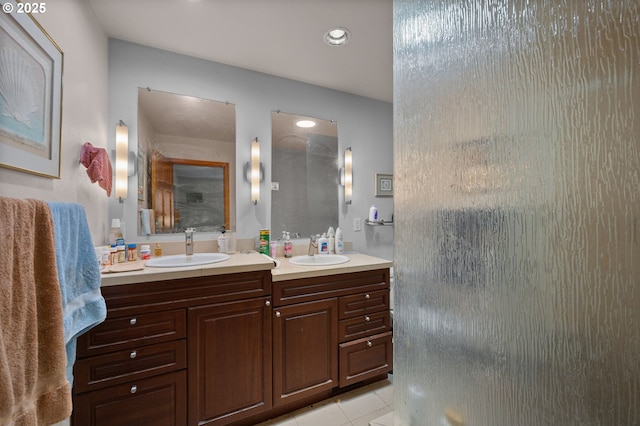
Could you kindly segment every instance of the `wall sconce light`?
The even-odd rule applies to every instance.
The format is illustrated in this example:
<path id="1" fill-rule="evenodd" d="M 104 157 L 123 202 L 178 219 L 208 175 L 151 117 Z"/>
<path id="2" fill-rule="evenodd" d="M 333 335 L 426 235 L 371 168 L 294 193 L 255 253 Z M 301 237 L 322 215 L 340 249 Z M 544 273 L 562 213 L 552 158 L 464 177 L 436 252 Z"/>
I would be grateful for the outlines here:
<path id="1" fill-rule="evenodd" d="M 257 136 L 251 143 L 250 177 L 251 191 L 251 200 L 256 206 L 260 198 L 261 165 L 260 160 L 260 147 Z"/>
<path id="2" fill-rule="evenodd" d="M 121 204 L 126 199 L 128 188 L 129 165 L 128 142 L 128 128 L 122 120 L 120 120 L 116 127 L 115 177 L 115 194 Z"/>
<path id="3" fill-rule="evenodd" d="M 343 178 L 344 184 L 344 195 L 346 204 L 352 204 L 352 186 L 353 182 L 352 171 L 352 153 L 351 146 L 345 150 L 344 157 L 344 174 Z"/>

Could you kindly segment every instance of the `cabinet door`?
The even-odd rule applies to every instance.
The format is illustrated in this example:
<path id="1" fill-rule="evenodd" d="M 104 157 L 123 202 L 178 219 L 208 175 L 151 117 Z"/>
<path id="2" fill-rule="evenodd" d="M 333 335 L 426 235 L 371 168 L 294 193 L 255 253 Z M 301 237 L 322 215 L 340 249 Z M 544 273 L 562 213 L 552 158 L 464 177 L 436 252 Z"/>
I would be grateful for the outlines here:
<path id="1" fill-rule="evenodd" d="M 243 301 L 210 305 L 190 308 L 188 313 L 189 407 L 189 425 L 226 425 L 271 408 L 272 394 L 271 365 L 272 360 L 270 303 L 268 297 Z"/>
<path id="2" fill-rule="evenodd" d="M 274 405 L 280 405 L 299 400 L 338 386 L 337 298 L 291 305 L 274 309 L 274 329 L 273 333 L 274 351 Z"/>
<path id="3" fill-rule="evenodd" d="M 74 410 L 72 418 L 73 426 L 140 426 L 144 425 L 165 426 L 181 426 L 186 424 L 186 371 L 179 371 L 103 389 L 74 396 Z"/>

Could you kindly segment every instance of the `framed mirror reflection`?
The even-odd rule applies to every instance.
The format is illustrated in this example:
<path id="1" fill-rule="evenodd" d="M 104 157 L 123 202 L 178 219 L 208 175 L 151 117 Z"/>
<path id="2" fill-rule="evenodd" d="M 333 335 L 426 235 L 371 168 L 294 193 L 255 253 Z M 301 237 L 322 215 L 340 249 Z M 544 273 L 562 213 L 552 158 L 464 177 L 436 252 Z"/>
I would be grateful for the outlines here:
<path id="1" fill-rule="evenodd" d="M 337 123 L 334 121 L 281 112 L 273 111 L 271 115 L 272 123 L 272 164 L 271 231 L 275 239 L 279 238 L 283 231 L 290 231 L 292 238 L 307 238 L 311 235 L 326 233 L 330 226 L 337 227 L 339 219 L 339 164 Z"/>
<path id="2" fill-rule="evenodd" d="M 139 155 L 145 156 L 148 166 L 142 170 L 146 174 L 140 177 L 146 194 L 138 199 L 138 210 L 142 217 L 150 217 L 148 229 L 142 221 L 139 234 L 154 233 L 160 234 L 181 233 L 187 228 L 194 228 L 199 232 L 216 232 L 224 225 L 227 229 L 235 229 L 235 105 L 228 103 L 140 88 L 138 92 L 138 145 Z"/>

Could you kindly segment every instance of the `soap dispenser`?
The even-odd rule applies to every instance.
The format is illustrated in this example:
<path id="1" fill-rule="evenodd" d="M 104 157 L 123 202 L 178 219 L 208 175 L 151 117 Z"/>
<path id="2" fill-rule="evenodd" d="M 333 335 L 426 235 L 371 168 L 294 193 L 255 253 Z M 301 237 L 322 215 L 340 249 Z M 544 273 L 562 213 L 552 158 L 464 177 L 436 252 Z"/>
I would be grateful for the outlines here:
<path id="1" fill-rule="evenodd" d="M 286 232 L 285 236 L 284 245 L 284 257 L 287 258 L 291 258 L 293 254 L 292 246 L 292 242 L 290 238 L 290 233 Z"/>
<path id="2" fill-rule="evenodd" d="M 334 254 L 335 252 L 335 232 L 333 226 L 330 226 L 327 233 L 328 247 L 328 254 Z"/>

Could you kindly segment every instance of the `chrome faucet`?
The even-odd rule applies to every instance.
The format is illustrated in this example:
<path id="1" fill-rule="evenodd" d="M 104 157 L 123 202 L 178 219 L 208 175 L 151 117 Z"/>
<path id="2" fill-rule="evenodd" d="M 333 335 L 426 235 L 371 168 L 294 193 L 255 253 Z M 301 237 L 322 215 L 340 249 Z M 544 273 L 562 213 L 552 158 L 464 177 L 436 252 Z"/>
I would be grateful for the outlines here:
<path id="1" fill-rule="evenodd" d="M 185 245 L 186 255 L 193 255 L 194 249 L 194 242 L 193 235 L 196 229 L 192 228 L 187 228 L 185 231 Z"/>
<path id="2" fill-rule="evenodd" d="M 311 235 L 310 238 L 310 242 L 308 250 L 308 255 L 313 257 L 318 246 L 317 240 L 317 236 Z"/>

